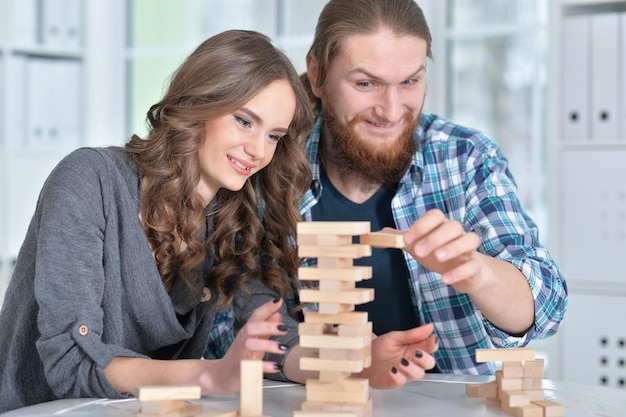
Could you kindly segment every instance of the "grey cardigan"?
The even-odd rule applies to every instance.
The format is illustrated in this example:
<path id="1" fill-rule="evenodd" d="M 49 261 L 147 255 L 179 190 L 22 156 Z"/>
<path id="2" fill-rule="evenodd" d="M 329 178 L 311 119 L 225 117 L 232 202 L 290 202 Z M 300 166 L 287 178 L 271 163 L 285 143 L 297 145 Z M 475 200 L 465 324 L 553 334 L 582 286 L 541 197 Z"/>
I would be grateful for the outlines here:
<path id="1" fill-rule="evenodd" d="M 214 318 L 217 293 L 202 303 L 203 284 L 191 291 L 180 282 L 168 294 L 164 288 L 138 217 L 140 201 L 140 175 L 132 159 L 122 148 L 106 148 L 82 148 L 65 157 L 49 176 L 42 190 L 0 312 L 0 412 L 59 398 L 76 397 L 120 398 L 127 395 L 118 392 L 110 385 L 103 370 L 115 356 L 140 357 L 160 359 L 201 358 Z M 235 315 L 240 323 L 245 322 L 254 308 L 276 295 L 258 281 L 249 283 L 252 291 L 236 294 L 234 303 Z M 297 343 L 296 323 L 284 313 L 285 321 L 293 331 L 280 341 L 290 347 Z M 208 258 L 198 271 L 203 277 L 212 263 Z M 271 360 L 281 361 L 282 357 L 272 357 Z"/>

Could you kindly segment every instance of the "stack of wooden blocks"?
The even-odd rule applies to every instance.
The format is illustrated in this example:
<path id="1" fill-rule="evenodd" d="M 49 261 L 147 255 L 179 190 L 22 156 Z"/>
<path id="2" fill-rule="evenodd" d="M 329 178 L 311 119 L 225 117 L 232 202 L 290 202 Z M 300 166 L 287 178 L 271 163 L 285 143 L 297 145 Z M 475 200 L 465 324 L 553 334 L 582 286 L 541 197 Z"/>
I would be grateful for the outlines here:
<path id="1" fill-rule="evenodd" d="M 317 266 L 299 268 L 299 280 L 319 282 L 318 288 L 301 289 L 300 301 L 307 303 L 317 303 L 318 311 L 307 311 L 304 316 L 304 322 L 299 325 L 300 346 L 315 349 L 316 356 L 301 358 L 300 366 L 302 370 L 319 371 L 319 378 L 306 380 L 306 400 L 302 405 L 302 411 L 294 411 L 294 417 L 331 416 L 352 416 L 361 417 L 371 413 L 372 403 L 369 393 L 369 380 L 362 378 L 355 378 L 351 375 L 371 366 L 371 349 L 372 323 L 368 321 L 367 313 L 354 311 L 356 306 L 374 300 L 374 289 L 356 287 L 356 283 L 372 277 L 372 267 L 354 266 L 354 259 L 371 256 L 371 246 L 386 247 L 403 245 L 401 235 L 389 235 L 370 232 L 370 222 L 303 222 L 298 224 L 297 237 L 299 256 L 306 258 L 317 258 Z M 354 236 L 359 236 L 359 244 L 353 244 Z"/>
<path id="2" fill-rule="evenodd" d="M 540 358 L 535 358 L 534 350 L 530 348 L 499 348 L 495 349 L 477 349 L 475 353 L 476 362 L 502 362 L 502 368 L 496 371 L 496 380 L 487 383 L 466 385 L 466 393 L 468 397 L 480 397 L 499 403 L 503 411 L 516 417 L 560 417 L 564 415 L 564 407 L 560 404 L 545 398 L 542 386 L 542 381 L 544 374 L 544 360 Z"/>
<path id="3" fill-rule="evenodd" d="M 241 378 L 240 409 L 223 409 L 204 412 L 202 404 L 188 404 L 188 400 L 197 400 L 201 398 L 201 386 L 144 386 L 137 389 L 136 397 L 140 402 L 141 409 L 137 417 L 263 417 L 263 377 L 261 360 L 242 360 L 241 365 Z"/>

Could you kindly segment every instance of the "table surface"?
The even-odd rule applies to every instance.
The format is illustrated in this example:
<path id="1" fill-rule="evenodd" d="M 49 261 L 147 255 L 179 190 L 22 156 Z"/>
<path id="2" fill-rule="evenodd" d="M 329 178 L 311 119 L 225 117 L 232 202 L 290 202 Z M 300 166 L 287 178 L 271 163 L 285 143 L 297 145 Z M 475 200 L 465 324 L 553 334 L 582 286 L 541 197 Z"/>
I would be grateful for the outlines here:
<path id="1" fill-rule="evenodd" d="M 410 382 L 402 388 L 394 390 L 369 390 L 373 401 L 372 417 L 437 416 L 489 417 L 496 416 L 510 416 L 501 410 L 498 404 L 489 402 L 481 398 L 468 398 L 465 393 L 465 384 L 486 382 L 494 378 L 478 376 L 439 375 L 429 374 L 423 380 Z M 543 387 L 546 398 L 565 405 L 565 417 L 593 416 L 598 417 L 626 417 L 626 390 L 621 390 L 589 385 L 568 383 L 557 381 L 543 380 Z M 141 404 L 136 400 L 82 399 L 64 399 L 36 405 L 0 414 L 1 417 L 65 416 L 73 417 L 135 417 Z M 264 415 L 270 417 L 292 417 L 294 411 L 301 410 L 301 404 L 306 400 L 305 387 L 301 385 L 280 383 L 265 381 L 264 386 L 263 407 Z M 239 396 L 210 395 L 189 403 L 202 404 L 206 411 L 221 409 L 239 409 Z"/>

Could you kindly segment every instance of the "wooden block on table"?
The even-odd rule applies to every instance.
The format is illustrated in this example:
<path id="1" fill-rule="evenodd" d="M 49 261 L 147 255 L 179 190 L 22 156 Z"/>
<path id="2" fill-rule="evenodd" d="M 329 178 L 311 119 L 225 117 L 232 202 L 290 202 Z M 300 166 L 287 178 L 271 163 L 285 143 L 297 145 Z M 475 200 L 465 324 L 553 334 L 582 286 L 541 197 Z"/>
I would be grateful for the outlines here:
<path id="1" fill-rule="evenodd" d="M 542 383 L 542 379 L 536 378 L 522 378 L 522 389 L 525 390 L 543 389 Z"/>
<path id="2" fill-rule="evenodd" d="M 353 412 L 343 411 L 303 411 L 297 410 L 293 412 L 293 417 L 357 417 L 357 414 Z"/>
<path id="3" fill-rule="evenodd" d="M 306 222 L 297 222 L 297 235 L 347 235 L 354 236 L 369 233 L 371 230 L 371 226 L 370 222 L 362 221 L 357 221 L 351 222 L 345 221 L 320 221 Z"/>
<path id="4" fill-rule="evenodd" d="M 376 248 L 397 248 L 401 249 L 405 247 L 404 239 L 404 235 L 401 233 L 377 232 L 360 235 L 359 243 L 369 245 Z"/>
<path id="5" fill-rule="evenodd" d="M 534 348 L 493 348 L 491 349 L 475 349 L 475 358 L 477 363 L 488 362 L 495 362 L 500 361 L 505 362 L 534 360 L 535 356 Z"/>
<path id="6" fill-rule="evenodd" d="M 240 416 L 262 416 L 263 412 L 263 373 L 261 360 L 242 360 L 240 364 L 241 379 L 240 402 Z"/>
<path id="7" fill-rule="evenodd" d="M 220 409 L 218 410 L 213 410 L 205 412 L 194 417 L 238 417 L 239 415 L 239 410 L 225 409 Z"/>
<path id="8" fill-rule="evenodd" d="M 359 325 L 365 325 L 368 321 L 368 314 L 365 312 L 360 312 L 354 311 L 336 314 L 323 314 L 317 311 L 307 311 L 303 318 L 306 323 L 321 323 L 336 324 Z"/>
<path id="9" fill-rule="evenodd" d="M 353 244 L 353 240 L 351 235 L 305 235 L 299 234 L 297 237 L 297 245 L 310 246 L 328 246 L 345 245 L 349 245 Z"/>
<path id="10" fill-rule="evenodd" d="M 541 401 L 545 399 L 545 393 L 543 389 L 524 389 L 523 391 L 527 393 L 531 402 Z"/>
<path id="11" fill-rule="evenodd" d="M 545 400 L 541 401 L 536 401 L 532 403 L 542 408 L 543 410 L 544 417 L 560 417 L 564 416 L 565 411 L 565 407 L 563 405 L 550 400 Z"/>
<path id="12" fill-rule="evenodd" d="M 530 404 L 530 399 L 528 395 L 525 391 L 521 390 L 500 390 L 499 395 L 501 402 L 502 406 L 513 407 L 518 407 Z"/>
<path id="13" fill-rule="evenodd" d="M 525 406 L 513 407 L 508 407 L 503 405 L 502 408 L 503 411 L 515 417 L 544 417 L 542 408 L 533 404 L 523 405 Z"/>
<path id="14" fill-rule="evenodd" d="M 496 398 L 498 394 L 497 391 L 497 386 L 494 380 L 489 382 L 477 384 L 466 384 L 466 395 L 469 397 L 492 398 Z"/>
<path id="15" fill-rule="evenodd" d="M 332 392 L 336 391 L 349 392 L 360 392 L 367 391 L 369 394 L 369 380 L 366 378 L 350 378 L 334 382 L 324 382 L 314 378 L 308 378 L 306 381 L 306 388 L 311 390 Z"/>
<path id="16" fill-rule="evenodd" d="M 182 409 L 186 404 L 186 400 L 166 400 L 162 401 L 141 401 L 141 412 L 148 414 L 157 414 L 155 415 L 170 413 Z"/>
<path id="17" fill-rule="evenodd" d="M 201 390 L 200 386 L 190 385 L 155 385 L 153 386 L 141 386 L 137 388 L 137 393 L 136 397 L 141 401 L 158 401 L 181 400 L 186 400 L 201 399 Z"/>
<path id="18" fill-rule="evenodd" d="M 545 363 L 543 358 L 538 358 L 531 361 L 526 361 L 523 366 L 523 373 L 525 378 L 536 378 L 540 379 L 543 378 L 544 374 Z"/>
<path id="19" fill-rule="evenodd" d="M 316 402 L 326 402 L 346 404 L 366 404 L 369 399 L 369 391 L 365 390 L 360 392 L 324 391 L 310 390 L 307 384 L 306 389 L 306 400 Z"/>
<path id="20" fill-rule="evenodd" d="M 350 304 L 357 305 L 369 302 L 374 299 L 374 290 L 371 288 L 356 288 L 349 290 L 339 292 L 331 291 L 323 291 L 316 289 L 307 288 L 300 291 L 300 302 L 311 302 L 345 304 Z"/>
<path id="21" fill-rule="evenodd" d="M 300 257 L 311 258 L 343 258 L 356 259 L 371 256 L 371 246 L 367 245 L 354 244 L 352 245 L 330 246 L 298 246 L 298 254 Z"/>
<path id="22" fill-rule="evenodd" d="M 343 268 L 322 268 L 318 266 L 308 267 L 300 267 L 298 270 L 298 279 L 305 281 L 320 281 L 329 280 L 346 281 L 359 282 L 363 280 L 370 279 L 372 276 L 372 267 L 368 266 L 353 266 L 352 263 L 349 267 Z"/>

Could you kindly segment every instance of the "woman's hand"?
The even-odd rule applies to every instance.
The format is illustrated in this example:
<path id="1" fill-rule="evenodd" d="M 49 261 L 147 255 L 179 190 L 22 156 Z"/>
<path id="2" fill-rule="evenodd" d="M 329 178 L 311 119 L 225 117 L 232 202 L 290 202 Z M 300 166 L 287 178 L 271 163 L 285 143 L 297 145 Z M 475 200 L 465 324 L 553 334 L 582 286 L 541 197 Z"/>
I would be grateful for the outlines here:
<path id="1" fill-rule="evenodd" d="M 379 389 L 393 389 L 403 386 L 407 381 L 423 378 L 426 370 L 431 369 L 436 365 L 435 359 L 431 354 L 438 350 L 438 337 L 433 332 L 434 327 L 432 323 L 404 331 L 393 331 L 372 339 L 372 365 L 364 370 L 357 376 L 369 379 L 370 386 Z"/>

